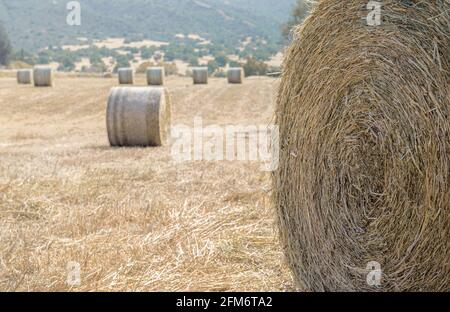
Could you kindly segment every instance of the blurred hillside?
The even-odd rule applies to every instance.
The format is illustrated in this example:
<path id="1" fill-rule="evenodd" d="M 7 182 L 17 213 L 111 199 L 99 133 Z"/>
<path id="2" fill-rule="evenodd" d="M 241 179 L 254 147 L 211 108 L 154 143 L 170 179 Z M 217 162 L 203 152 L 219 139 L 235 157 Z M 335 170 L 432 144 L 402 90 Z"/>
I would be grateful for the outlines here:
<path id="1" fill-rule="evenodd" d="M 82 26 L 70 27 L 66 23 L 67 10 L 66 5 L 68 1 L 56 0 L 22 0 L 18 1 L 0 0 L 0 18 L 5 24 L 14 48 L 35 51 L 50 45 L 57 46 L 78 43 L 77 38 L 100 39 L 119 37 L 135 40 L 150 39 L 171 42 L 176 35 L 193 33 L 207 40 L 227 46 L 237 46 L 239 42 L 248 37 L 258 38 L 270 45 L 278 44 L 281 40 L 280 29 L 282 25 L 288 18 L 295 0 L 132 0 L 80 0 L 82 11 Z"/>

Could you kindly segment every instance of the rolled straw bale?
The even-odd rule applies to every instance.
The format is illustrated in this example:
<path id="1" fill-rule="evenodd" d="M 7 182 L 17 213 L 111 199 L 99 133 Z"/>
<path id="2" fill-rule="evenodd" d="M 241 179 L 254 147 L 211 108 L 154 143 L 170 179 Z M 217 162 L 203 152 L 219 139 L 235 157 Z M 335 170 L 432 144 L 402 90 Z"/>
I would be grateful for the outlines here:
<path id="1" fill-rule="evenodd" d="M 132 68 L 119 68 L 118 70 L 118 74 L 119 84 L 133 84 L 134 80 L 134 73 Z"/>
<path id="2" fill-rule="evenodd" d="M 231 84 L 240 84 L 243 82 L 244 78 L 244 69 L 242 68 L 229 68 L 227 73 L 228 81 Z"/>
<path id="3" fill-rule="evenodd" d="M 31 84 L 32 76 L 32 71 L 28 69 L 21 69 L 17 71 L 17 80 L 18 84 Z"/>
<path id="4" fill-rule="evenodd" d="M 51 87 L 53 84 L 53 73 L 52 68 L 43 66 L 35 66 L 33 72 L 34 87 Z"/>
<path id="5" fill-rule="evenodd" d="M 194 84 L 207 84 L 208 82 L 208 68 L 206 67 L 195 67 L 197 68 L 192 68 L 192 73 Z"/>
<path id="6" fill-rule="evenodd" d="M 311 15 L 296 32 L 284 62 L 284 70 L 277 100 L 276 121 L 280 128 L 280 167 L 273 173 L 274 187 L 274 202 L 277 209 L 281 240 L 291 269 L 300 288 L 315 291 L 450 291 L 450 164 L 450 38 L 450 1 L 384 1 L 381 26 L 369 26 L 366 22 L 368 0 L 324 0 L 317 3 Z"/>
<path id="7" fill-rule="evenodd" d="M 151 67 L 147 69 L 147 81 L 148 85 L 164 85 L 165 71 L 164 67 Z"/>
<path id="8" fill-rule="evenodd" d="M 159 146 L 164 145 L 170 134 L 171 105 L 168 93 L 165 88 L 153 87 L 116 87 L 111 90 L 109 97 L 107 109 L 107 127 L 108 135 L 111 146 Z"/>

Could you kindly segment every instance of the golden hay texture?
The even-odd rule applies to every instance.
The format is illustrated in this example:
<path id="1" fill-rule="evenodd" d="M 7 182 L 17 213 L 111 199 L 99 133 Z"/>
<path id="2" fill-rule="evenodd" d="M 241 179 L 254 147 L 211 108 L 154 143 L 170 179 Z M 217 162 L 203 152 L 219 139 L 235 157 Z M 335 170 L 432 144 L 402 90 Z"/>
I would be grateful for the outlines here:
<path id="1" fill-rule="evenodd" d="M 134 82 L 134 72 L 132 68 L 122 68 L 118 69 L 118 74 L 119 84 L 133 84 Z"/>
<path id="2" fill-rule="evenodd" d="M 17 80 L 18 84 L 31 84 L 32 78 L 32 71 L 28 69 L 22 69 L 17 71 Z"/>
<path id="3" fill-rule="evenodd" d="M 53 85 L 53 72 L 51 68 L 50 67 L 42 66 L 35 66 L 33 72 L 34 87 L 52 87 Z"/>
<path id="4" fill-rule="evenodd" d="M 276 111 L 277 122 L 280 126 L 281 157 L 279 170 L 274 173 L 274 198 L 278 211 L 281 237 L 289 264 L 300 287 L 315 291 L 386 291 L 390 290 L 411 291 L 450 291 L 450 217 L 449 191 L 450 123 L 449 117 L 450 53 L 450 1 L 383 1 L 382 25 L 374 27 L 366 25 L 367 1 L 324 0 L 318 2 L 312 14 L 295 34 L 294 40 L 287 53 Z M 379 262 L 382 272 L 381 287 L 369 286 L 367 264 L 372 261 Z"/>
<path id="5" fill-rule="evenodd" d="M 243 83 L 244 77 L 244 69 L 242 68 L 229 68 L 227 74 L 228 82 L 232 84 L 239 84 Z"/>
<path id="6" fill-rule="evenodd" d="M 197 68 L 192 68 L 192 75 L 194 84 L 207 84 L 208 82 L 208 68 L 206 67 L 195 67 Z"/>
<path id="7" fill-rule="evenodd" d="M 147 75 L 147 84 L 149 85 L 153 85 L 160 86 L 164 85 L 165 72 L 165 68 L 163 67 L 152 67 L 148 68 L 146 73 Z"/>
<path id="8" fill-rule="evenodd" d="M 111 90 L 108 101 L 107 112 L 107 130 L 109 139 L 111 146 L 160 146 L 166 144 L 167 140 L 170 136 L 170 127 L 171 105 L 169 95 L 166 89 L 161 87 L 116 87 Z"/>
<path id="9" fill-rule="evenodd" d="M 260 171 L 260 164 L 233 161 L 221 162 L 172 162 L 170 155 L 172 149 L 168 146 L 152 148 L 110 148 L 105 131 L 105 109 L 109 91 L 117 82 L 117 78 L 70 77 L 58 76 L 58 84 L 52 89 L 29 88 L 17 85 L 15 74 L 0 79 L 0 213 L 0 290 L 19 291 L 265 291 L 292 290 L 292 281 L 279 246 L 274 211 L 270 202 L 270 175 Z M 268 78 L 248 78 L 245 85 L 229 86 L 225 79 L 210 79 L 208 86 L 192 86 L 192 79 L 170 76 L 165 80 L 172 99 L 172 123 L 193 126 L 193 116 L 202 116 L 204 125 L 253 124 L 269 124 L 272 115 L 275 80 Z M 67 265 L 70 260 L 81 264 L 81 284 L 73 287 L 67 284 Z M 136 84 L 146 85 L 146 77 L 136 76 Z"/>

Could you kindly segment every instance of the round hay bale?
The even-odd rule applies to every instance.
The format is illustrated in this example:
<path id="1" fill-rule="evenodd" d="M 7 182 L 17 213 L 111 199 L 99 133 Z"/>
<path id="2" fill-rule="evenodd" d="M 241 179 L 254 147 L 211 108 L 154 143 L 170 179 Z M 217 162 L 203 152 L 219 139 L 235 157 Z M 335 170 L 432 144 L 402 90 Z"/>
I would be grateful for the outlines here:
<path id="1" fill-rule="evenodd" d="M 239 84 L 243 83 L 244 77 L 244 69 L 242 68 L 229 68 L 227 74 L 228 79 L 228 83 L 233 84 Z"/>
<path id="2" fill-rule="evenodd" d="M 164 67 L 151 67 L 147 69 L 147 81 L 148 85 L 164 85 L 165 71 Z"/>
<path id="3" fill-rule="evenodd" d="M 118 74 L 119 84 L 133 84 L 134 82 L 134 73 L 132 68 L 119 68 L 118 70 Z"/>
<path id="4" fill-rule="evenodd" d="M 37 87 L 49 87 L 53 86 L 53 72 L 51 68 L 42 66 L 38 66 L 34 68 L 33 73 L 34 86 Z"/>
<path id="5" fill-rule="evenodd" d="M 208 82 L 208 68 L 206 67 L 199 67 L 195 68 L 192 68 L 192 75 L 194 84 L 207 84 Z"/>
<path id="6" fill-rule="evenodd" d="M 111 146 L 160 146 L 165 144 L 170 135 L 171 104 L 168 92 L 165 88 L 151 87 L 116 87 L 111 90 L 109 97 L 107 109 L 107 130 L 109 139 Z"/>
<path id="7" fill-rule="evenodd" d="M 280 167 L 273 173 L 274 187 L 274 201 L 277 209 L 281 241 L 298 286 L 304 290 L 321 291 L 450 291 L 450 168 L 449 164 L 450 152 L 450 31 L 448 25 L 450 18 L 449 1 L 386 1 L 383 5 L 381 26 L 369 26 L 366 21 L 367 1 L 324 0 L 317 3 L 311 15 L 297 31 L 286 56 L 277 102 L 276 121 L 280 128 Z"/>
<path id="8" fill-rule="evenodd" d="M 106 72 L 102 74 L 102 77 L 105 78 L 113 78 L 113 74 L 110 72 Z"/>
<path id="9" fill-rule="evenodd" d="M 32 71 L 28 69 L 21 69 L 17 71 L 17 80 L 18 84 L 31 84 L 32 76 Z"/>

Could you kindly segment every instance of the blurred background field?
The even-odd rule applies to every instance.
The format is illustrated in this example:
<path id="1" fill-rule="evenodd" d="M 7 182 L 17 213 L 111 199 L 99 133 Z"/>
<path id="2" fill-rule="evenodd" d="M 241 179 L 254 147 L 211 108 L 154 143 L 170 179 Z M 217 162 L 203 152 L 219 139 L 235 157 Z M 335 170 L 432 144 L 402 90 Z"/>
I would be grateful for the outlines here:
<path id="1" fill-rule="evenodd" d="M 109 147 L 105 124 L 106 99 L 110 88 L 118 83 L 116 79 L 71 77 L 60 74 L 53 88 L 39 88 L 17 85 L 14 77 L 0 78 L 0 212 L 0 290 L 78 290 L 82 291 L 105 290 L 144 290 L 155 291 L 198 290 L 290 290 L 293 286 L 284 262 L 275 227 L 275 217 L 269 201 L 270 187 L 270 174 L 259 171 L 259 163 L 237 162 L 197 162 L 175 163 L 171 160 L 170 147 L 118 149 Z M 225 79 L 211 79 L 207 86 L 193 86 L 190 78 L 169 77 L 166 83 L 172 97 L 173 123 L 192 126 L 194 116 L 202 116 L 204 124 L 269 124 L 273 113 L 273 103 L 277 80 L 265 77 L 248 78 L 242 85 L 228 85 Z M 82 286 L 71 288 L 67 284 L 67 264 L 70 260 L 81 264 Z M 137 75 L 137 85 L 145 85 L 145 77 Z"/>

